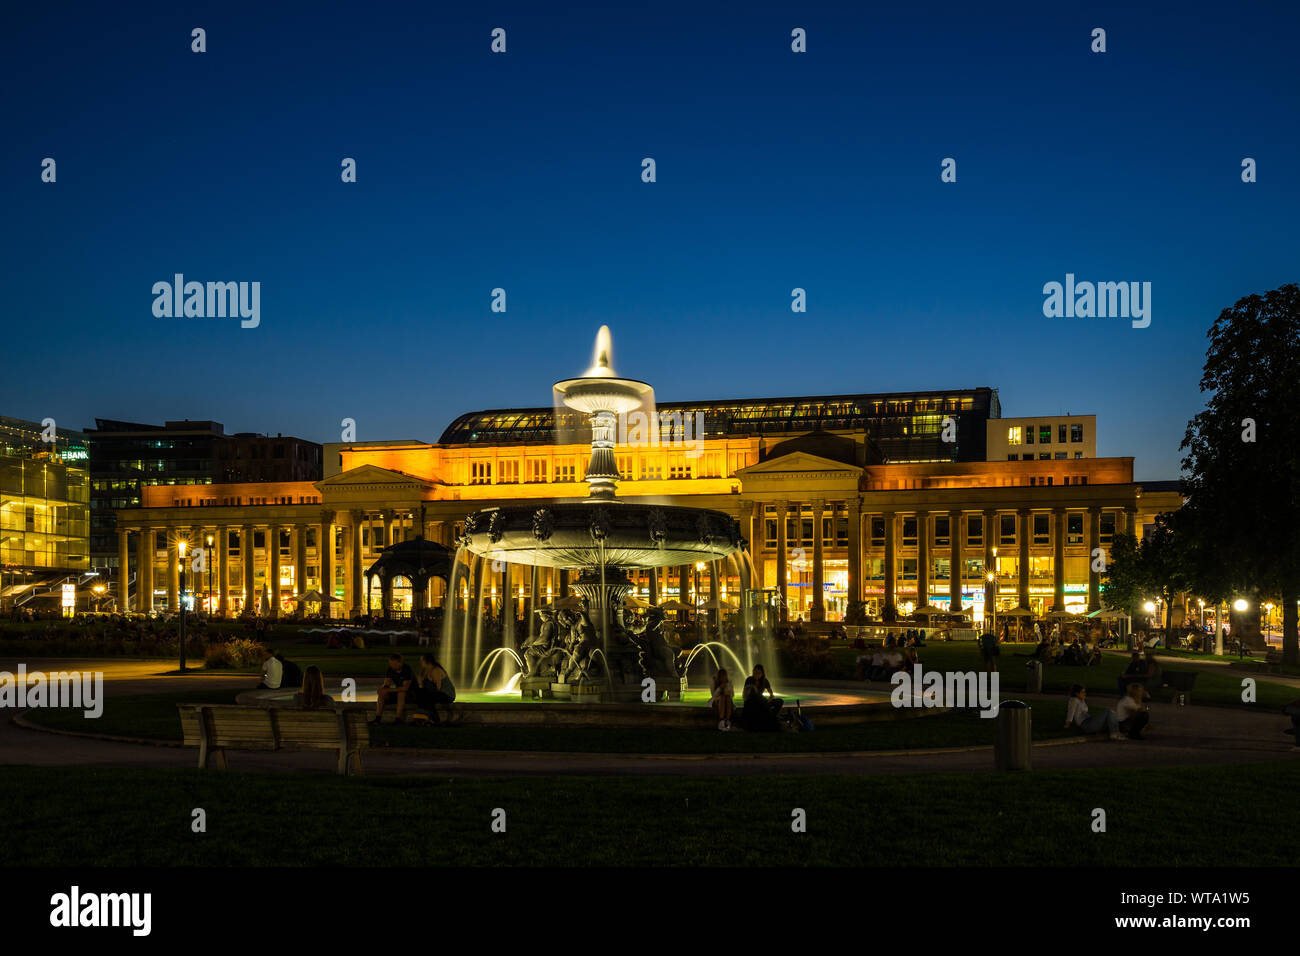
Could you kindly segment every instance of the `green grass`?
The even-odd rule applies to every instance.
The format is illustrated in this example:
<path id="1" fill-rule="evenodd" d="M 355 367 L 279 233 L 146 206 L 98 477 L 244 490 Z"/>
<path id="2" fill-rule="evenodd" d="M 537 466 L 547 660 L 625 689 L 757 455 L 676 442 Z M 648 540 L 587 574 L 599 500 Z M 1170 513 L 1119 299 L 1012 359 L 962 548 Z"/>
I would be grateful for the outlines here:
<path id="1" fill-rule="evenodd" d="M 26 710 L 24 716 L 29 722 L 54 729 L 164 740 L 181 740 L 181 730 L 176 704 L 181 703 L 234 703 L 237 694 L 249 688 L 243 686 L 169 693 L 165 695 L 131 695 L 106 697 L 102 714 L 97 718 L 86 718 L 82 710 L 69 708 L 50 708 Z"/>
<path id="2" fill-rule="evenodd" d="M 520 727 L 467 724 L 423 727 L 387 723 L 371 731 L 374 746 L 599 753 L 780 753 L 915 749 L 992 745 L 995 721 L 969 711 L 873 722 L 844 727 L 826 727 L 810 733 L 720 733 L 715 729 L 701 730 L 668 728 L 616 729 L 596 727 Z M 33 723 L 54 729 L 178 741 L 182 738 L 176 703 L 231 703 L 245 687 L 166 694 L 108 697 L 100 718 L 86 718 L 81 710 L 52 708 L 26 711 L 25 718 Z M 1064 703 L 1052 701 L 1035 703 L 1034 737 L 1038 740 L 1072 735 L 1060 728 L 1064 721 Z"/>
<path id="3" fill-rule="evenodd" d="M 1270 682 L 1265 674 L 1247 673 L 1235 668 L 1195 668 L 1198 676 L 1192 696 L 1195 704 L 1241 705 L 1242 679 L 1249 675 L 1257 680 L 1257 702 L 1250 707 L 1280 708 L 1300 696 L 1296 687 Z M 1091 695 L 1112 698 L 1116 696 L 1116 678 L 1122 674 L 1130 659 L 1127 653 L 1103 653 L 1102 663 L 1091 667 L 1073 667 L 1056 664 L 1044 666 L 1043 693 L 1066 695 L 1072 683 L 1080 683 L 1089 689 Z M 924 667 L 942 670 L 979 670 L 980 662 L 977 648 L 973 642 L 931 644 L 919 649 L 919 655 Z M 1003 645 L 999 661 L 999 679 L 1003 696 L 1025 691 L 1028 656 L 1034 647 L 1030 644 Z M 863 652 L 847 647 L 834 647 L 832 651 L 844 677 L 851 677 L 856 657 Z M 1189 670 L 1181 660 L 1172 661 L 1161 664 L 1164 669 Z M 1157 651 L 1157 659 L 1164 656 L 1163 651 Z"/>
<path id="4" fill-rule="evenodd" d="M 381 858 L 396 865 L 735 866 L 771 865 L 1118 866 L 1292 866 L 1300 853 L 1300 814 L 1293 796 L 1300 785 L 1300 760 L 1247 766 L 1058 772 L 804 777 L 524 777 L 507 779 L 339 778 L 327 772 L 257 774 L 188 770 L 8 767 L 0 794 L 0 813 L 10 831 L 24 836 L 4 842 L 0 862 L 8 866 L 91 866 L 372 865 Z M 807 813 L 807 833 L 791 832 L 792 809 Z M 1106 810 L 1107 833 L 1092 832 L 1093 808 Z M 506 833 L 490 831 L 494 807 L 506 811 Z M 206 811 L 206 833 L 191 832 L 192 809 Z"/>

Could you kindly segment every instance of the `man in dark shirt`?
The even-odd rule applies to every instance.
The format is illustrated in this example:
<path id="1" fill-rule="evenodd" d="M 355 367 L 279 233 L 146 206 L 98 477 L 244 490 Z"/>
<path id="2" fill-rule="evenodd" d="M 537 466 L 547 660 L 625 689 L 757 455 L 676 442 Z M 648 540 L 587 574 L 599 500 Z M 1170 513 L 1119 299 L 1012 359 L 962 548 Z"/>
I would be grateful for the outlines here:
<path id="1" fill-rule="evenodd" d="M 404 722 L 407 695 L 414 682 L 414 674 L 409 664 L 404 664 L 401 654 L 392 654 L 390 658 L 384 681 L 377 692 L 377 705 L 375 723 L 381 722 L 386 700 L 395 694 L 397 703 L 396 722 Z"/>

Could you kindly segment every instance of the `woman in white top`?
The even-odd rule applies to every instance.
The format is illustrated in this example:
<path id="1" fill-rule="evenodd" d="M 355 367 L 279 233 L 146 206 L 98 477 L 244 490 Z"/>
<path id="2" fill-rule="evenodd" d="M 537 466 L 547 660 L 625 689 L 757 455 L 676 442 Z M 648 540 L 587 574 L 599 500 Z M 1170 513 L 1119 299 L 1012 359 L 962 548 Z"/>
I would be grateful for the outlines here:
<path id="1" fill-rule="evenodd" d="M 1067 705 L 1065 728 L 1077 727 L 1083 734 L 1091 734 L 1104 731 L 1109 733 L 1111 740 L 1121 740 L 1125 739 L 1119 730 L 1118 717 L 1113 710 L 1107 709 L 1091 717 L 1086 701 L 1087 690 L 1082 685 L 1076 684 L 1071 687 Z"/>
<path id="2" fill-rule="evenodd" d="M 720 667 L 712 679 L 710 704 L 719 718 L 718 728 L 725 731 L 731 729 L 731 721 L 734 711 L 734 687 L 725 668 Z"/>

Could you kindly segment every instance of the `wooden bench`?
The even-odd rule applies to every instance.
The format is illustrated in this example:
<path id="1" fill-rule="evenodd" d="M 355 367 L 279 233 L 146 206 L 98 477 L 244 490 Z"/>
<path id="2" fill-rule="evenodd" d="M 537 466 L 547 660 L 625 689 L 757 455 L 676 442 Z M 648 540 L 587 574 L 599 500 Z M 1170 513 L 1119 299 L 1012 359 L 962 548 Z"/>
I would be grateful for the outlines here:
<path id="1" fill-rule="evenodd" d="M 276 751 L 283 750 L 312 751 L 333 751 L 337 753 L 339 775 L 362 773 L 361 751 L 370 748 L 366 712 L 361 710 L 312 710 L 268 709 L 233 705 L 178 704 L 185 746 L 197 746 L 199 750 L 198 767 L 227 770 L 226 750 Z"/>

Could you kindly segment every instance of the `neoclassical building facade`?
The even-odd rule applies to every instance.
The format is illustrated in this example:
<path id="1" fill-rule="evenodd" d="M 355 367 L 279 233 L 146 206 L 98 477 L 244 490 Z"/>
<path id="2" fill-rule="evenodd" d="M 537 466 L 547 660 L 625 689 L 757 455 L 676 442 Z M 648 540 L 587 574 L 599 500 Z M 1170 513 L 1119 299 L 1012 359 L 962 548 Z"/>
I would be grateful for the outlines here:
<path id="1" fill-rule="evenodd" d="M 750 560 L 634 573 L 641 599 L 736 607 L 742 587 L 760 592 L 782 617 L 816 622 L 841 620 L 856 600 L 871 614 L 927 606 L 972 611 L 978 621 L 987 607 L 1080 611 L 1097 609 L 1104 557 L 1116 533 L 1136 532 L 1182 502 L 1166 482 L 1149 489 L 1133 480 L 1133 459 L 1055 456 L 990 462 L 984 454 L 984 420 L 964 424 L 964 431 L 981 435 L 976 451 L 938 441 L 947 406 L 959 410 L 964 393 L 876 402 L 887 418 L 872 419 L 867 396 L 709 404 L 703 436 L 684 442 L 669 422 L 652 443 L 618 445 L 619 497 L 716 509 L 736 517 L 748 540 Z M 117 581 L 119 607 L 150 611 L 179 606 L 180 543 L 205 551 L 197 568 L 188 556 L 186 590 L 215 613 L 288 615 L 324 594 L 324 614 L 347 618 L 369 610 L 408 614 L 417 600 L 428 606 L 482 599 L 516 614 L 567 593 L 567 572 L 505 565 L 489 569 L 487 578 L 448 597 L 441 580 L 419 593 L 400 577 L 380 594 L 366 587 L 365 573 L 386 546 L 420 537 L 454 549 L 466 513 L 495 505 L 585 497 L 586 436 L 546 419 L 547 408 L 462 416 L 436 443 L 396 442 L 327 446 L 326 478 L 316 482 L 172 485 L 147 488 L 141 507 L 117 512 L 119 558 L 132 571 Z M 684 420 L 694 407 L 660 406 L 659 414 Z M 897 454 L 930 456 L 928 460 L 888 460 L 882 447 Z"/>

